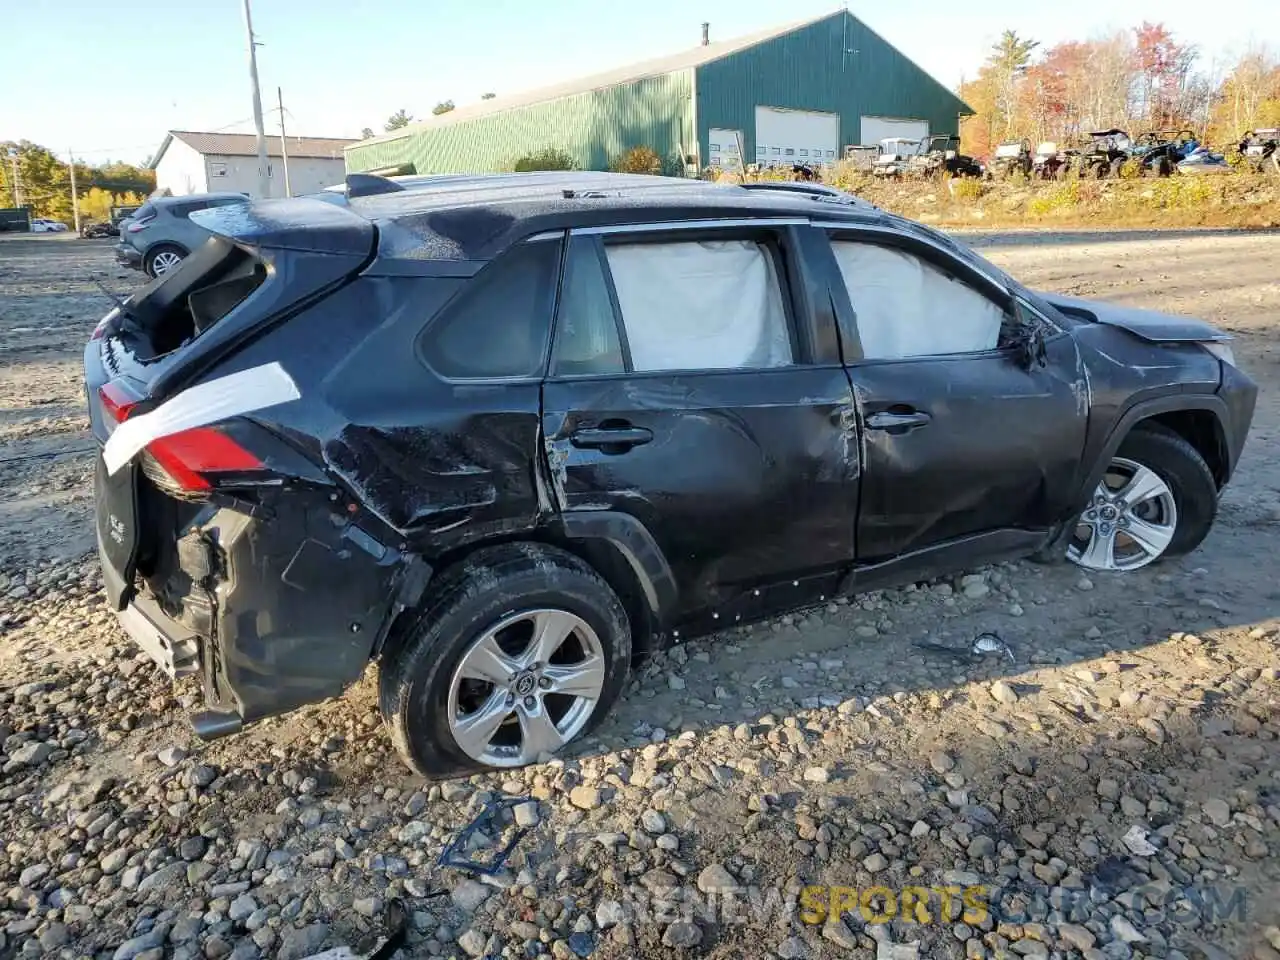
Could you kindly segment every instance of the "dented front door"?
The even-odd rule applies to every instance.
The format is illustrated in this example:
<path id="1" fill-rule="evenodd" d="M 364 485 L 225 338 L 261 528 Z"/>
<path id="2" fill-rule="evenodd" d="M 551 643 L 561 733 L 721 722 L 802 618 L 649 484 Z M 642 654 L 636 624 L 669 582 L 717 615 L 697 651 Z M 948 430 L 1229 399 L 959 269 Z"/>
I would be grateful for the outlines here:
<path id="1" fill-rule="evenodd" d="M 1088 416 L 1074 343 L 1069 336 L 1056 336 L 1046 344 L 1047 364 L 1028 368 L 1010 351 L 994 351 L 986 355 L 921 358 L 888 362 L 860 362 L 849 365 L 865 436 L 865 461 L 858 533 L 859 561 L 874 562 L 941 545 L 968 536 L 1003 530 L 1048 531 L 1070 509 Z"/>
<path id="2" fill-rule="evenodd" d="M 622 511 L 639 519 L 665 555 L 679 589 L 678 617 L 737 609 L 759 591 L 772 607 L 817 598 L 853 559 L 859 464 L 848 380 L 842 368 L 797 366 L 778 369 L 549 380 L 545 385 L 543 427 L 554 490 L 561 509 L 568 511 Z"/>

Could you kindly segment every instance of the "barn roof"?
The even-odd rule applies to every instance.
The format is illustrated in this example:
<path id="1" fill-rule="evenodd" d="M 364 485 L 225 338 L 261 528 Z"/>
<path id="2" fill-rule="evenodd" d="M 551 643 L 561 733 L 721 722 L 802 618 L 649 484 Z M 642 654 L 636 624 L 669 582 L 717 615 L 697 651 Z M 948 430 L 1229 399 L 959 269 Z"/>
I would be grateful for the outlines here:
<path id="1" fill-rule="evenodd" d="M 550 101 L 651 77 L 656 77 L 707 64 L 827 19 L 844 14 L 843 10 L 785 24 L 742 36 L 697 46 L 674 54 L 624 65 L 607 71 L 573 79 L 552 85 L 493 98 L 466 105 L 378 137 L 354 142 L 351 146 L 394 141 L 416 133 L 543 102 Z"/>
<path id="2" fill-rule="evenodd" d="M 180 140 L 203 155 L 244 156 L 257 156 L 256 135 L 250 134 L 170 130 L 149 166 L 154 169 L 174 139 Z M 345 147 L 360 141 L 351 139 L 289 136 L 284 140 L 289 158 L 343 159 Z M 281 157 L 281 142 L 279 136 L 267 136 L 266 141 L 268 157 Z"/>

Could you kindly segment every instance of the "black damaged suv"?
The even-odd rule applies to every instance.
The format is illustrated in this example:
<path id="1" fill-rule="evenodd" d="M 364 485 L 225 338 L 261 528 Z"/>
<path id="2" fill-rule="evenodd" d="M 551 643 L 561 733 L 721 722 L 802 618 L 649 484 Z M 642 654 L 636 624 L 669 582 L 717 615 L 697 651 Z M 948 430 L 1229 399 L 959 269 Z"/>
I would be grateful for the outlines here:
<path id="1" fill-rule="evenodd" d="M 173 676 L 199 674 L 208 704 L 194 724 L 205 738 L 339 694 L 377 662 L 383 715 L 406 761 L 426 776 L 525 764 L 555 752 L 599 721 L 619 694 L 634 658 L 665 638 L 679 639 L 850 593 L 1019 556 L 1064 557 L 1093 570 L 1126 571 L 1194 549 L 1207 534 L 1250 427 L 1257 388 L 1235 366 L 1224 335 L 1202 322 L 1035 293 L 945 235 L 817 185 L 736 187 L 650 177 L 579 173 L 462 177 L 408 184 L 353 175 L 343 205 L 303 199 L 258 202 L 194 215 L 214 238 L 106 316 L 85 351 L 92 428 L 103 445 L 96 481 L 98 539 L 108 595 L 128 633 Z"/>

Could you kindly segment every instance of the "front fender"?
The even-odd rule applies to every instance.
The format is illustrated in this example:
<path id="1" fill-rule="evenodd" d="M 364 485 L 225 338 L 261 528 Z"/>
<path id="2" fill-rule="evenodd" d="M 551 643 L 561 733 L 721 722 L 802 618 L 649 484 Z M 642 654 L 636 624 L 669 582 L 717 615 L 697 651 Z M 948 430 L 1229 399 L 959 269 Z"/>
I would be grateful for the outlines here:
<path id="1" fill-rule="evenodd" d="M 1131 430 L 1140 422 L 1162 414 L 1187 411 L 1208 411 L 1214 415 L 1219 440 L 1227 450 L 1231 445 L 1225 443 L 1230 416 L 1227 405 L 1218 395 L 1200 395 L 1174 394 L 1136 402 L 1125 409 L 1117 419 L 1085 477 L 1085 482 L 1078 492 L 1077 501 L 1082 507 L 1102 479 L 1112 459 Z M 1228 467 L 1228 474 L 1234 466 L 1233 461 Z"/>

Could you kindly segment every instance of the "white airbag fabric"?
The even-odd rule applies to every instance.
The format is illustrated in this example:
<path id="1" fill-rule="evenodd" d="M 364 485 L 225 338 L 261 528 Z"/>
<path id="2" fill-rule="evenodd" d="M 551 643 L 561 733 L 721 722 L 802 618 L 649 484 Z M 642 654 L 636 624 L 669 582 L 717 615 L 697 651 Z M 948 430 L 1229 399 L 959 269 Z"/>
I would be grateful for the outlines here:
<path id="1" fill-rule="evenodd" d="M 747 368 L 763 368 L 789 365 L 792 359 L 787 321 L 772 258 L 764 247 L 749 240 L 608 246 L 607 253 L 635 371 Z"/>
<path id="2" fill-rule="evenodd" d="M 116 428 L 105 445 L 103 453 L 104 464 L 109 474 L 115 473 L 154 440 L 221 420 L 298 399 L 300 394 L 294 381 L 277 361 L 228 375 L 190 388 L 176 395 L 149 413 L 127 420 Z"/>
<path id="3" fill-rule="evenodd" d="M 854 309 L 865 358 L 882 359 L 940 355 L 990 350 L 997 346 L 1004 311 L 988 298 L 909 253 L 868 243 L 837 241 L 831 244 Z"/>

